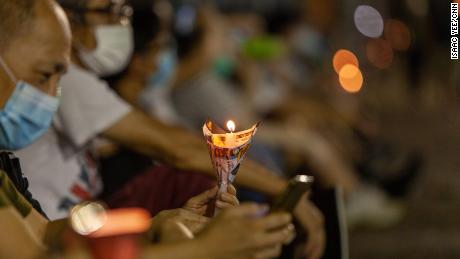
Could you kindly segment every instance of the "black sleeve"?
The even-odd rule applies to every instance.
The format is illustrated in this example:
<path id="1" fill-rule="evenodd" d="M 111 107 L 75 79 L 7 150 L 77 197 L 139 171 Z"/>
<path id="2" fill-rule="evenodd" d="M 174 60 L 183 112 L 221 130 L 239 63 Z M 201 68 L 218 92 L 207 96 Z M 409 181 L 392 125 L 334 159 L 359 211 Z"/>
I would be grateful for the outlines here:
<path id="1" fill-rule="evenodd" d="M 29 185 L 27 178 L 23 174 L 21 169 L 20 164 L 19 158 L 15 157 L 12 153 L 8 152 L 0 152 L 0 169 L 6 172 L 11 181 L 12 181 L 16 188 L 33 207 L 37 211 L 46 218 L 49 219 L 45 213 L 42 209 L 40 203 L 32 197 L 32 195 L 28 189 Z"/>

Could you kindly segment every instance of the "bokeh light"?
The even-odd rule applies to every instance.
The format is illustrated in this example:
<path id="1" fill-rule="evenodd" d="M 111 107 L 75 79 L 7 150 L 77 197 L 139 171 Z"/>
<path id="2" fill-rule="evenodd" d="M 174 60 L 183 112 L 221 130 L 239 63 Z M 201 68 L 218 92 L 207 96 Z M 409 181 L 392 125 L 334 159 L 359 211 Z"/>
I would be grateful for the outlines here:
<path id="1" fill-rule="evenodd" d="M 121 235 L 126 234 L 141 233 L 146 231 L 150 226 L 150 214 L 145 210 L 141 208 L 121 208 L 108 211 L 105 224 L 100 228 L 96 231 L 90 234 L 91 237 L 99 237 Z"/>
<path id="2" fill-rule="evenodd" d="M 344 66 L 348 64 L 354 65 L 355 67 L 359 67 L 359 62 L 356 56 L 353 52 L 344 49 L 340 49 L 334 54 L 333 61 L 333 66 L 336 73 L 339 74 L 339 73 Z"/>
<path id="3" fill-rule="evenodd" d="M 385 25 L 384 34 L 384 38 L 389 41 L 393 49 L 402 51 L 406 50 L 410 47 L 411 43 L 411 33 L 408 27 L 402 22 L 398 20 L 390 19 L 386 21 Z"/>
<path id="4" fill-rule="evenodd" d="M 339 76 L 339 80 L 340 84 L 344 90 L 350 93 L 356 93 L 360 91 L 362 87 L 363 83 L 363 77 L 362 73 L 358 67 L 350 64 L 346 64 L 340 71 Z"/>
<path id="5" fill-rule="evenodd" d="M 229 120 L 226 125 L 228 130 L 231 132 L 234 132 L 236 127 L 235 123 L 231 120 Z"/>
<path id="6" fill-rule="evenodd" d="M 372 39 L 367 42 L 366 48 L 366 55 L 370 63 L 376 67 L 381 69 L 385 69 L 391 66 L 394 57 L 394 53 L 391 45 L 389 41 L 382 39 Z"/>
<path id="7" fill-rule="evenodd" d="M 361 5 L 356 8 L 354 15 L 354 20 L 356 28 L 364 35 L 371 38 L 377 38 L 381 36 L 383 32 L 384 26 L 383 18 L 379 12 L 374 8 L 370 6 L 366 5 Z"/>
<path id="8" fill-rule="evenodd" d="M 88 203 L 84 203 L 77 205 L 71 210 L 70 215 L 70 222 L 72 227 L 74 231 L 81 235 L 88 235 L 96 231 L 102 227 L 106 223 L 107 217 L 105 209 L 101 204 L 93 202 Z"/>

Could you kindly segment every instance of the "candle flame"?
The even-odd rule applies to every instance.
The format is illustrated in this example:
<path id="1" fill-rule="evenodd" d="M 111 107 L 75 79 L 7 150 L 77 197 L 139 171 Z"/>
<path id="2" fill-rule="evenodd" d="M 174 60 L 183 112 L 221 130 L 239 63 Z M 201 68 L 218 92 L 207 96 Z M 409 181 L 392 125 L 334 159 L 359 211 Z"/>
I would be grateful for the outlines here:
<path id="1" fill-rule="evenodd" d="M 234 122 L 231 120 L 229 120 L 226 125 L 229 131 L 233 133 L 234 132 L 236 127 Z"/>

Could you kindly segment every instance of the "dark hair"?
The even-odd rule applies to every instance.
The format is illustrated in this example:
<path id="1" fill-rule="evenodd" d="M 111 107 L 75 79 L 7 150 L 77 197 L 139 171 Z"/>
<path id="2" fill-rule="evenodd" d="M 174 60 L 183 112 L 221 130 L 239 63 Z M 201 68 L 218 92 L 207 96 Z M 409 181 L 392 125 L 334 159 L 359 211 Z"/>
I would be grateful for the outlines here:
<path id="1" fill-rule="evenodd" d="M 160 28 L 160 22 L 158 17 L 153 11 L 153 7 L 151 1 L 143 2 L 137 2 L 131 1 L 133 9 L 131 24 L 133 29 L 134 45 L 134 51 L 133 55 L 137 55 L 142 54 L 148 49 L 149 45 L 154 39 L 158 33 Z M 127 70 L 128 72 L 128 67 L 121 72 L 111 76 L 104 78 L 109 84 L 113 89 L 115 87 L 117 82 L 126 75 Z"/>
<path id="2" fill-rule="evenodd" d="M 266 20 L 267 28 L 267 32 L 271 34 L 278 34 L 283 33 L 283 31 L 289 28 L 289 27 L 298 23 L 301 21 L 301 13 L 300 8 L 296 8 L 292 6 L 286 6 L 274 11 L 270 12 L 264 15 Z"/>
<path id="3" fill-rule="evenodd" d="M 32 24 L 35 17 L 35 7 L 37 0 L 0 0 L 0 48 L 6 48 L 11 41 L 15 38 L 23 34 Z"/>
<path id="4" fill-rule="evenodd" d="M 178 6 L 177 11 L 175 15 L 173 30 L 173 35 L 176 41 L 177 45 L 177 52 L 179 59 L 185 58 L 196 49 L 201 45 L 204 37 L 204 30 L 201 25 L 198 21 L 199 11 L 199 5 L 187 4 Z M 195 16 L 191 19 L 186 21 L 186 23 L 183 22 L 184 16 L 180 11 L 186 9 L 193 12 L 192 16 Z M 182 28 L 185 24 L 187 28 Z"/>
<path id="5" fill-rule="evenodd" d="M 131 24 L 133 29 L 135 52 L 138 54 L 144 52 L 152 41 L 158 34 L 160 29 L 160 21 L 158 16 L 154 13 L 152 3 L 136 3 L 132 1 L 133 12 Z"/>
<path id="6" fill-rule="evenodd" d="M 81 10 L 85 9 L 87 4 L 87 0 L 58 0 L 58 3 L 64 8 L 70 10 Z"/>

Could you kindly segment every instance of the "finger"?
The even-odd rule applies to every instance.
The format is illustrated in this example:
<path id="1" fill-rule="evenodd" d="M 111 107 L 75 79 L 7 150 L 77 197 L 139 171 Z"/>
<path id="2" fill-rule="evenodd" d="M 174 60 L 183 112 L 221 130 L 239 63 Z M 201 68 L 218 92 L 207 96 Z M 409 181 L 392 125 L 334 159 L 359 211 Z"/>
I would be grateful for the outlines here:
<path id="1" fill-rule="evenodd" d="M 233 184 L 229 184 L 227 188 L 227 191 L 229 194 L 236 195 L 237 192 L 236 189 Z"/>
<path id="2" fill-rule="evenodd" d="M 220 208 L 221 209 L 234 208 L 232 207 L 238 206 L 233 203 L 224 202 L 220 201 L 216 201 L 216 207 Z"/>
<path id="3" fill-rule="evenodd" d="M 306 256 L 308 256 L 309 259 L 313 254 L 314 250 L 315 245 L 316 246 L 313 240 L 312 241 L 310 237 L 309 240 L 308 239 L 307 244 L 305 248 L 305 252 L 304 252 Z"/>
<path id="4" fill-rule="evenodd" d="M 177 216 L 178 220 L 185 221 L 194 222 L 207 223 L 210 219 L 204 216 L 200 215 L 196 213 L 191 212 L 181 208 Z"/>
<path id="5" fill-rule="evenodd" d="M 267 248 L 260 251 L 255 254 L 254 258 L 258 259 L 262 259 L 277 258 L 281 254 L 282 250 L 282 246 L 280 245 L 275 245 L 277 246 L 272 246 Z"/>
<path id="6" fill-rule="evenodd" d="M 311 251 L 308 251 L 307 254 L 308 258 L 311 259 L 319 259 L 320 257 L 320 250 L 317 245 L 316 245 L 312 246 L 312 247 Z"/>
<path id="7" fill-rule="evenodd" d="M 257 243 L 256 241 L 255 248 L 261 249 L 270 246 L 281 245 L 290 237 L 290 233 L 287 232 L 283 229 L 279 229 L 275 231 L 274 231 L 259 233 L 256 237 Z"/>
<path id="8" fill-rule="evenodd" d="M 209 222 L 211 219 L 207 217 L 200 215 L 197 216 L 199 217 L 195 217 L 192 219 L 190 219 L 187 221 L 196 223 L 201 224 L 205 224 L 209 223 Z"/>
<path id="9" fill-rule="evenodd" d="M 165 242 L 172 241 L 177 241 L 185 239 L 193 239 L 194 235 L 190 229 L 182 223 L 174 220 L 171 220 L 164 223 L 161 230 L 160 237 L 161 241 Z"/>
<path id="10" fill-rule="evenodd" d="M 286 228 L 285 230 L 288 236 L 283 244 L 287 245 L 291 243 L 295 238 L 296 237 L 296 233 L 295 228 L 293 224 L 289 224 Z"/>
<path id="11" fill-rule="evenodd" d="M 216 207 L 220 209 L 224 209 L 234 207 L 233 205 L 225 202 L 220 201 L 216 201 Z"/>
<path id="12" fill-rule="evenodd" d="M 308 246 L 307 244 L 306 251 L 307 255 L 309 255 L 309 258 L 319 258 L 323 255 L 325 247 L 325 234 L 321 233 L 317 234 L 316 235 L 311 237 L 308 241 Z"/>
<path id="13" fill-rule="evenodd" d="M 316 239 L 313 243 L 308 254 L 310 255 L 309 259 L 310 258 L 314 259 L 321 258 L 324 253 L 325 247 L 325 235 L 321 233 L 322 234 L 318 235 Z"/>
<path id="14" fill-rule="evenodd" d="M 310 257 L 315 258 L 314 256 L 321 256 L 324 250 L 325 243 L 324 220 L 322 214 L 313 207 L 310 211 L 311 214 L 309 222 L 305 222 L 308 232 L 310 236 L 306 249 L 307 253 Z"/>
<path id="15" fill-rule="evenodd" d="M 198 233 L 205 228 L 208 223 L 206 222 L 187 222 L 182 224 L 186 225 L 191 231 L 191 232 L 196 234 Z"/>
<path id="16" fill-rule="evenodd" d="M 210 200 L 214 198 L 217 194 L 218 187 L 217 186 L 200 194 L 192 198 L 187 202 L 190 204 L 198 204 L 200 205 L 208 203 Z"/>
<path id="17" fill-rule="evenodd" d="M 189 226 L 193 226 L 197 225 L 199 226 L 203 226 L 207 224 L 208 224 L 211 219 L 200 215 L 197 217 L 191 217 L 183 218 L 182 220 L 178 220 Z"/>
<path id="18" fill-rule="evenodd" d="M 319 248 L 315 248 L 311 254 L 308 258 L 315 259 L 320 259 L 321 257 L 321 252 L 319 251 L 321 251 Z"/>
<path id="19" fill-rule="evenodd" d="M 316 246 L 317 246 L 317 242 L 316 238 L 318 238 L 314 235 L 318 235 L 315 233 L 310 233 L 310 235 L 307 241 L 307 244 L 305 248 L 306 254 L 310 256 L 312 255 L 314 251 Z"/>
<path id="20" fill-rule="evenodd" d="M 230 208 L 223 213 L 223 216 L 226 217 L 255 218 L 259 218 L 264 215 L 268 212 L 269 208 L 267 205 L 262 205 L 255 203 L 245 203 L 239 206 Z"/>
<path id="21" fill-rule="evenodd" d="M 263 218 L 259 219 L 255 222 L 256 227 L 259 228 L 266 230 L 266 231 L 274 229 L 281 229 L 285 227 L 289 224 L 290 224 L 292 220 L 292 216 L 287 213 L 282 212 L 278 213 L 274 213 L 267 216 Z"/>
<path id="22" fill-rule="evenodd" d="M 223 193 L 220 198 L 219 200 L 223 202 L 228 203 L 234 206 L 238 206 L 239 205 L 239 201 L 236 196 L 233 195 L 228 193 Z"/>

